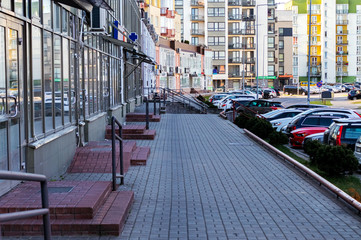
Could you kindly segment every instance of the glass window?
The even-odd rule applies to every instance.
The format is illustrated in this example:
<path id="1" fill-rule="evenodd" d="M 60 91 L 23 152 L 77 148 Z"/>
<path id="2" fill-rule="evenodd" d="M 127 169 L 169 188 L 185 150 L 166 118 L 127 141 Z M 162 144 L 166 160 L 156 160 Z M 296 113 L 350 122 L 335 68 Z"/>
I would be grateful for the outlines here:
<path id="1" fill-rule="evenodd" d="M 5 68 L 6 64 L 5 63 L 5 28 L 0 26 L 0 94 L 2 95 L 5 93 L 6 89 L 6 75 Z M 6 114 L 5 113 L 5 106 L 3 105 L 0 105 L 0 115 Z M 2 104 L 2 102 L 0 102 L 0 104 Z"/>
<path id="2" fill-rule="evenodd" d="M 16 0 L 14 1 L 15 7 L 15 12 L 20 15 L 24 15 L 23 8 L 23 0 Z"/>
<path id="3" fill-rule="evenodd" d="M 40 5 L 39 0 L 31 0 L 31 14 L 32 18 L 40 18 Z"/>
<path id="4" fill-rule="evenodd" d="M 356 139 L 361 136 L 361 128 L 357 127 L 347 127 L 345 131 L 344 136 L 347 139 Z"/>
<path id="5" fill-rule="evenodd" d="M 279 60 L 280 62 L 284 62 L 284 54 L 283 53 L 279 53 Z"/>
<path id="6" fill-rule="evenodd" d="M 42 90 L 43 92 L 42 83 L 42 73 L 41 69 L 42 63 L 42 49 L 41 32 L 40 28 L 34 27 L 33 25 L 32 30 L 32 70 L 33 92 L 33 114 L 35 122 L 34 123 L 34 132 L 35 136 L 43 133 L 42 123 L 43 113 Z"/>
<path id="7" fill-rule="evenodd" d="M 274 76 L 274 67 L 276 66 L 272 65 L 269 65 L 268 68 L 268 76 Z"/>
<path id="8" fill-rule="evenodd" d="M 1 3 L 1 7 L 11 10 L 11 0 L 2 0 Z"/>
<path id="9" fill-rule="evenodd" d="M 61 26 L 61 9 L 59 5 L 55 4 L 53 4 L 53 8 L 54 14 L 53 13 L 54 25 L 54 31 L 56 32 L 60 32 Z"/>
<path id="10" fill-rule="evenodd" d="M 69 106 L 71 109 L 71 122 L 75 122 L 75 97 L 76 99 L 75 92 L 75 67 L 74 69 L 75 61 L 76 46 L 75 42 L 71 41 L 70 50 L 70 84 L 71 88 L 70 95 L 68 100 L 69 102 Z"/>
<path id="11" fill-rule="evenodd" d="M 281 40 L 279 42 L 279 49 L 284 49 L 284 42 L 285 41 Z"/>
<path id="12" fill-rule="evenodd" d="M 63 38 L 63 42 L 62 46 L 63 46 L 62 52 L 63 62 L 63 97 L 64 123 L 68 123 L 70 120 L 70 101 L 71 97 L 69 79 L 69 40 Z"/>
<path id="13" fill-rule="evenodd" d="M 43 0 L 43 24 L 47 27 L 51 28 L 52 26 L 51 27 L 52 22 L 51 13 L 51 0 Z"/>
<path id="14" fill-rule="evenodd" d="M 61 75 L 62 69 L 62 64 L 61 62 L 62 52 L 61 37 L 57 35 L 54 35 L 54 61 L 54 87 L 55 109 L 59 110 L 60 114 L 56 115 L 55 116 L 55 127 L 58 127 L 62 125 L 62 108 L 63 108 L 61 99 L 62 97 L 62 73 Z"/>
<path id="15" fill-rule="evenodd" d="M 43 60 L 44 68 L 44 87 L 45 117 L 45 131 L 50 131 L 48 130 L 53 129 L 53 123 L 52 119 L 53 115 L 53 101 L 54 103 L 53 94 L 53 88 L 52 65 L 52 35 L 49 31 L 44 31 L 43 34 L 43 54 L 44 62 Z M 54 112 L 55 116 L 61 114 L 60 110 L 55 107 L 55 111 Z"/>
<path id="16" fill-rule="evenodd" d="M 310 118 L 306 118 L 303 122 L 302 125 L 308 125 L 317 126 L 319 123 L 319 118 L 315 118 L 309 117 Z"/>
<path id="17" fill-rule="evenodd" d="M 82 94 L 83 96 L 84 101 L 83 101 L 85 105 L 84 108 L 85 112 L 85 116 L 87 116 L 89 115 L 88 100 L 88 48 L 85 47 L 84 50 L 84 59 L 83 63 L 84 67 L 83 70 L 84 68 L 83 77 L 84 75 L 83 83 L 84 85 Z"/>
<path id="18" fill-rule="evenodd" d="M 62 33 L 68 34 L 68 12 L 64 9 L 62 9 Z"/>

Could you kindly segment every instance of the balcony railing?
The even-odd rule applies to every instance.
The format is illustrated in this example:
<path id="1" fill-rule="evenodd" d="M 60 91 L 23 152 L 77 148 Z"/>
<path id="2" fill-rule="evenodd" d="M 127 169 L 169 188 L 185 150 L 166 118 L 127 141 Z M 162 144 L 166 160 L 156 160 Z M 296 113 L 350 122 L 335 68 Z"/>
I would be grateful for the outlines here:
<path id="1" fill-rule="evenodd" d="M 240 14 L 229 14 L 228 17 L 229 20 L 241 20 L 242 19 L 242 15 Z"/>
<path id="2" fill-rule="evenodd" d="M 311 45 L 316 46 L 314 45 L 318 46 L 321 45 L 321 42 L 315 41 L 311 41 Z"/>
<path id="3" fill-rule="evenodd" d="M 228 77 L 232 78 L 233 76 L 233 78 L 237 77 L 237 78 L 241 77 L 241 74 L 238 72 L 233 72 L 231 73 L 230 74 L 229 72 Z"/>
<path id="4" fill-rule="evenodd" d="M 347 25 L 348 24 L 348 20 L 336 20 L 336 24 L 339 25 Z"/>
<path id="5" fill-rule="evenodd" d="M 242 15 L 242 21 L 255 21 L 255 16 L 253 15 L 248 16 L 246 15 Z"/>
<path id="6" fill-rule="evenodd" d="M 228 61 L 230 63 L 241 63 L 241 58 L 239 57 L 235 57 L 233 58 L 229 58 Z"/>
<path id="7" fill-rule="evenodd" d="M 191 2 L 191 6 L 200 7 L 204 7 L 204 2 L 200 1 L 192 0 Z"/>
<path id="8" fill-rule="evenodd" d="M 204 21 L 204 16 L 202 15 L 191 15 L 191 20 L 194 21 Z"/>
<path id="9" fill-rule="evenodd" d="M 163 6 L 160 10 L 160 15 L 162 16 L 166 16 L 167 14 L 168 8 L 164 7 Z"/>
<path id="10" fill-rule="evenodd" d="M 255 72 L 250 71 L 246 71 L 245 73 L 245 77 L 255 77 L 256 73 L 255 75 Z"/>
<path id="11" fill-rule="evenodd" d="M 339 35 L 347 35 L 348 34 L 348 30 L 343 30 L 341 31 L 337 31 L 336 34 Z"/>
<path id="12" fill-rule="evenodd" d="M 276 5 L 274 0 L 268 0 L 267 3 L 269 6 Z"/>
<path id="13" fill-rule="evenodd" d="M 340 10 L 341 9 L 336 9 L 336 14 L 348 14 L 348 10 L 344 9 Z"/>
<path id="14" fill-rule="evenodd" d="M 230 35 L 255 35 L 255 30 L 253 29 L 230 29 L 229 32 Z"/>
<path id="15" fill-rule="evenodd" d="M 232 43 L 234 44 L 229 44 L 228 47 L 228 49 L 241 49 L 242 47 L 241 43 Z"/>
<path id="16" fill-rule="evenodd" d="M 339 55 L 348 55 L 348 52 L 346 51 L 337 51 L 336 54 Z"/>
<path id="17" fill-rule="evenodd" d="M 337 61 L 337 65 L 339 65 L 348 66 L 348 62 L 346 61 Z"/>
<path id="18" fill-rule="evenodd" d="M 204 30 L 196 29 L 192 29 L 191 34 L 194 35 L 204 35 L 204 33 L 205 35 Z"/>
<path id="19" fill-rule="evenodd" d="M 243 3 L 239 0 L 229 0 L 228 2 L 228 6 L 241 6 L 242 4 Z"/>
<path id="20" fill-rule="evenodd" d="M 166 17 L 169 18 L 175 18 L 175 10 L 167 10 L 167 14 Z"/>
<path id="21" fill-rule="evenodd" d="M 163 36 L 167 35 L 167 28 L 165 27 L 161 27 L 161 35 Z"/>
<path id="22" fill-rule="evenodd" d="M 337 41 L 337 43 L 335 44 L 340 45 L 348 45 L 348 41 Z"/>
<path id="23" fill-rule="evenodd" d="M 348 76 L 348 72 L 342 71 L 344 72 L 340 71 L 342 72 L 337 71 L 336 74 L 338 76 Z"/>
<path id="24" fill-rule="evenodd" d="M 311 11 L 312 16 L 314 14 L 321 14 L 321 10 L 319 9 L 315 10 L 311 10 Z"/>
<path id="25" fill-rule="evenodd" d="M 247 64 L 255 64 L 255 58 L 247 58 L 245 62 Z"/>
<path id="26" fill-rule="evenodd" d="M 311 76 L 315 76 L 313 77 L 317 76 L 321 76 L 321 71 L 311 71 L 310 77 Z"/>
<path id="27" fill-rule="evenodd" d="M 311 65 L 311 67 L 317 67 L 321 66 L 321 63 L 319 62 L 312 62 Z M 308 61 L 307 64 L 308 66 Z M 296 64 L 296 66 L 297 66 L 297 65 Z"/>
<path id="28" fill-rule="evenodd" d="M 252 0 L 248 1 L 249 0 L 242 0 L 242 6 L 246 6 L 247 8 L 247 6 L 251 7 L 256 5 L 256 1 Z"/>

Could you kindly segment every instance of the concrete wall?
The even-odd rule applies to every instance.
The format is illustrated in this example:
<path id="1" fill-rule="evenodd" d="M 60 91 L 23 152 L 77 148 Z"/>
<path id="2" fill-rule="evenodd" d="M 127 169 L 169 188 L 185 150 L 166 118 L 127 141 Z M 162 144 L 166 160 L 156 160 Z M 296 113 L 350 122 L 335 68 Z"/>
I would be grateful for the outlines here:
<path id="1" fill-rule="evenodd" d="M 85 120 L 85 126 L 84 130 L 85 136 L 85 140 L 86 142 L 95 141 L 101 141 L 105 139 L 105 130 L 106 126 L 108 123 L 107 115 L 106 113 L 102 113 L 90 118 Z"/>
<path id="2" fill-rule="evenodd" d="M 30 144 L 27 148 L 27 163 L 26 161 L 27 172 L 32 173 L 43 174 L 49 178 L 56 178 L 65 173 L 72 160 L 74 156 L 77 144 L 76 143 L 76 127 L 71 127 L 66 129 L 41 140 L 35 142 Z"/>

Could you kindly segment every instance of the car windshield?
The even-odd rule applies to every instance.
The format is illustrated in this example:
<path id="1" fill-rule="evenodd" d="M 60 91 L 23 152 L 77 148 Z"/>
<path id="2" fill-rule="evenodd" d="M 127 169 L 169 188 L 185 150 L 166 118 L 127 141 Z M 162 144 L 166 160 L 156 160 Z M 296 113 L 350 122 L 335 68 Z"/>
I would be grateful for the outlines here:
<path id="1" fill-rule="evenodd" d="M 276 111 L 272 111 L 264 114 L 261 114 L 262 116 L 268 118 L 276 115 L 277 114 L 282 113 L 280 112 L 284 112 L 281 110 L 274 110 Z"/>

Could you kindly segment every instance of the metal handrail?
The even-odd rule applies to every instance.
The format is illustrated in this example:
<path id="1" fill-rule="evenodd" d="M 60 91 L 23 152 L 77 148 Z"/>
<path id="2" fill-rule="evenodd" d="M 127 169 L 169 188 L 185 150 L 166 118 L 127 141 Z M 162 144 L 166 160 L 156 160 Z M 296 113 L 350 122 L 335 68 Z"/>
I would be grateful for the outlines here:
<path id="1" fill-rule="evenodd" d="M 112 190 L 115 191 L 116 189 L 116 178 L 121 178 L 120 185 L 124 185 L 124 176 L 123 155 L 123 141 L 121 137 L 122 133 L 122 126 L 120 122 L 119 122 L 113 115 L 111 119 L 112 135 Z M 116 175 L 116 140 L 120 141 L 119 142 L 120 166 L 120 175 Z M 119 130 L 119 134 L 120 135 L 116 134 L 116 125 L 118 126 Z"/>
<path id="2" fill-rule="evenodd" d="M 45 240 L 51 239 L 51 230 L 50 217 L 49 204 L 48 195 L 47 180 L 45 175 L 26 173 L 7 171 L 0 171 L 0 179 L 8 180 L 31 181 L 41 182 L 41 190 L 42 208 L 40 209 L 30 210 L 10 213 L 0 214 L 0 223 L 15 220 L 32 217 L 36 216 L 43 215 L 44 237 Z"/>
<path id="3" fill-rule="evenodd" d="M 168 89 L 165 89 L 170 97 L 176 98 L 177 97 L 181 98 L 181 100 L 186 101 L 188 101 L 188 104 L 190 107 L 191 103 L 196 105 L 196 106 L 200 107 L 202 112 L 205 113 L 207 113 L 208 105 L 201 103 L 197 101 L 193 98 L 189 98 L 185 96 L 181 93 L 179 93 L 171 89 L 167 88 Z"/>

